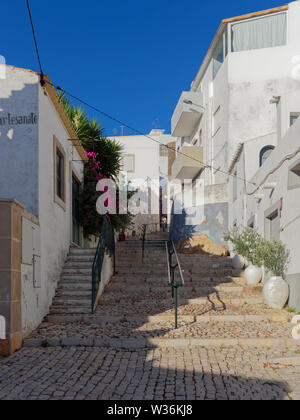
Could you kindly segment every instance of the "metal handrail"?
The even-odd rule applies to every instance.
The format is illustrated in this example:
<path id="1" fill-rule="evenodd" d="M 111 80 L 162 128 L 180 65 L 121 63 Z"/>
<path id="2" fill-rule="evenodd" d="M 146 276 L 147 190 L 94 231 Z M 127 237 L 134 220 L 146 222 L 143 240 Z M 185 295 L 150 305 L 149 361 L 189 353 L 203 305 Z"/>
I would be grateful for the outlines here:
<path id="1" fill-rule="evenodd" d="M 116 272 L 116 268 L 115 245 L 115 238 L 114 229 L 111 223 L 108 215 L 106 215 L 103 221 L 101 230 L 92 267 L 92 298 L 91 296 L 92 314 L 95 310 L 95 304 L 97 297 L 102 278 L 101 277 L 104 258 L 106 252 L 109 251 L 113 257 L 113 261 L 114 275 Z"/>
<path id="2" fill-rule="evenodd" d="M 147 229 L 147 225 L 145 223 L 142 227 L 142 238 L 141 236 L 142 244 L 142 260 L 144 260 L 145 249 L 145 245 Z"/>
<path id="3" fill-rule="evenodd" d="M 178 289 L 184 286 L 185 282 L 184 281 L 183 272 L 181 266 L 175 246 L 173 241 L 167 241 L 166 244 L 167 261 L 168 269 L 168 283 L 171 288 L 172 286 L 172 297 L 174 298 L 175 314 L 175 329 L 178 329 Z M 175 272 L 178 268 L 180 275 L 181 281 L 175 284 Z M 172 261 L 174 255 L 176 261 L 174 265 Z"/>

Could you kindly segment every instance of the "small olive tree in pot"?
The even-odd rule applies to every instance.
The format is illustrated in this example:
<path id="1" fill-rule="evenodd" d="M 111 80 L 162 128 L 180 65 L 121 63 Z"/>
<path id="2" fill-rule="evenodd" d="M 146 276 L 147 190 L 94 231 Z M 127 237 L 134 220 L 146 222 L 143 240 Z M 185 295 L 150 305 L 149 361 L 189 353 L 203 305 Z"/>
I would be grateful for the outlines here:
<path id="1" fill-rule="evenodd" d="M 264 249 L 263 253 L 264 265 L 271 273 L 269 280 L 265 283 L 263 291 L 265 303 L 272 309 L 282 309 L 285 305 L 289 297 L 289 286 L 283 278 L 290 261 L 290 252 L 282 242 L 277 240 L 264 241 Z"/>
<path id="2" fill-rule="evenodd" d="M 229 231 L 228 236 L 229 239 L 232 243 L 236 254 L 233 260 L 233 267 L 241 269 L 248 263 L 249 264 L 245 272 L 245 278 L 248 285 L 257 285 L 262 279 L 263 272 L 261 267 L 263 263 L 262 244 L 263 240 L 257 231 L 248 227 L 236 227 Z M 240 262 L 240 266 L 236 266 L 239 264 Z"/>

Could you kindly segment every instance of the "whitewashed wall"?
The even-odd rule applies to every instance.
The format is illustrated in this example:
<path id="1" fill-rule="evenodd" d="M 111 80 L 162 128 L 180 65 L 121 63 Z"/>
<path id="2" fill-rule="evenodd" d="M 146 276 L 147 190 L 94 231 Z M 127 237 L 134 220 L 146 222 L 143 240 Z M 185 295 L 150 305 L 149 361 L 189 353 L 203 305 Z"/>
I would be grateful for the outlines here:
<path id="1" fill-rule="evenodd" d="M 62 122 L 52 102 L 40 85 L 38 75 L 33 72 L 7 66 L 7 80 L 0 80 L 0 118 L 6 117 L 8 113 L 18 116 L 34 113 L 37 118 L 35 124 L 9 126 L 2 124 L 0 128 L 0 198 L 17 198 L 25 207 L 26 211 L 30 213 L 29 218 L 34 221 L 33 225 L 39 227 L 38 241 L 40 250 L 40 278 L 37 285 L 33 278 L 33 266 L 27 258 L 27 263 L 22 263 L 22 285 L 23 289 L 22 316 L 23 329 L 25 334 L 39 325 L 43 318 L 48 313 L 62 269 L 67 257 L 71 243 L 72 225 L 71 191 L 72 187 L 71 168 L 75 168 L 76 173 L 81 181 L 83 177 L 83 163 L 78 153 L 69 140 L 70 136 Z M 54 202 L 54 155 L 53 136 L 57 137 L 66 154 L 66 206 L 65 210 Z M 28 247 L 32 247 L 29 240 Z M 28 235 L 24 240 L 28 241 Z"/>

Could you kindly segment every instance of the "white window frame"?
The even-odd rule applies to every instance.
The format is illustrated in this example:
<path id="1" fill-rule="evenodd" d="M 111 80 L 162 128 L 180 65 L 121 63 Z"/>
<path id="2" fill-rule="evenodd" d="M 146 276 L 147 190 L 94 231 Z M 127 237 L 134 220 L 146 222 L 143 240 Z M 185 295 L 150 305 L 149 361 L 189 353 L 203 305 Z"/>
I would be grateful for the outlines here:
<path id="1" fill-rule="evenodd" d="M 124 156 L 123 154 L 122 164 L 122 168 L 124 172 L 130 173 L 134 173 L 135 171 L 135 155 L 133 154 L 125 154 Z M 126 170 L 124 167 L 124 162 L 125 158 L 132 158 L 133 166 L 132 164 L 133 169 L 131 170 Z"/>

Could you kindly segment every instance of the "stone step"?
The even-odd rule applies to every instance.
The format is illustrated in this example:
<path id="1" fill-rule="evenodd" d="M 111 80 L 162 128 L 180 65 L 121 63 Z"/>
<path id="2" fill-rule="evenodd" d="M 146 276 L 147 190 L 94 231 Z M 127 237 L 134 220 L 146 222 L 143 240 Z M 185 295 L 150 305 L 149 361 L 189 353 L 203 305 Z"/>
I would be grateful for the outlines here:
<path id="1" fill-rule="evenodd" d="M 121 284 L 131 286 L 139 286 L 146 285 L 150 286 L 154 288 L 159 287 L 170 287 L 169 284 L 168 278 L 162 278 L 155 280 L 145 277 L 147 278 L 125 278 L 121 280 L 118 278 L 113 278 L 110 285 L 114 285 Z M 236 280 L 225 280 L 220 277 L 220 281 L 215 280 L 214 282 L 209 279 L 205 280 L 200 278 L 201 279 L 185 279 L 184 287 L 189 287 L 215 287 L 219 286 L 226 287 L 233 287 L 237 286 L 244 287 L 242 283 L 240 283 Z M 178 283 L 181 281 L 180 277 L 176 277 L 174 282 Z M 248 294 L 253 294 L 252 292 Z"/>
<path id="2" fill-rule="evenodd" d="M 49 316 L 56 315 L 63 315 L 68 314 L 66 315 L 77 314 L 91 314 L 91 305 L 84 307 L 61 306 L 55 306 L 51 307 L 50 314 Z"/>
<path id="3" fill-rule="evenodd" d="M 116 350 L 124 350 L 135 351 L 139 349 L 174 348 L 192 348 L 196 347 L 209 348 L 231 348 L 235 347 L 258 348 L 280 348 L 284 347 L 288 348 L 296 346 L 294 339 L 284 338 L 257 338 L 257 337 L 241 339 L 237 338 L 230 339 L 222 338 L 203 339 L 199 338 L 180 338 L 176 339 L 164 338 L 139 338 L 123 337 L 115 338 L 91 337 L 83 338 L 79 336 L 71 336 L 59 338 L 31 338 L 24 340 L 24 348 L 52 347 L 83 347 L 110 348 Z"/>
<path id="4" fill-rule="evenodd" d="M 248 304 L 252 305 L 263 304 L 264 301 L 262 296 L 232 297 L 227 297 L 220 300 L 215 296 L 210 296 L 210 299 L 208 300 L 207 296 L 203 297 L 198 297 L 188 298 L 180 294 L 179 294 L 178 298 L 178 302 L 179 306 L 185 305 L 188 309 L 188 305 L 204 306 L 208 304 L 211 305 L 212 301 L 216 306 L 221 306 L 225 305 L 228 308 L 232 306 L 236 307 Z M 127 314 L 133 307 L 137 307 L 143 311 L 143 308 L 149 307 L 149 300 L 144 298 L 131 302 L 128 295 L 128 302 L 130 302 L 130 306 L 127 310 Z M 107 308 L 107 312 L 109 312 L 112 298 L 106 294 L 100 298 L 99 307 L 101 311 Z M 171 296 L 171 290 L 169 298 L 163 298 L 158 301 L 159 305 L 170 309 L 174 307 L 174 300 Z M 121 295 L 120 303 L 127 301 L 125 295 Z M 120 311 L 119 315 L 126 313 L 126 309 Z M 154 302 L 152 306 L 153 307 L 153 311 L 157 310 Z M 115 297 L 116 301 L 118 299 Z"/>
<path id="5" fill-rule="evenodd" d="M 76 282 L 80 283 L 87 282 L 91 282 L 92 280 L 92 274 L 88 274 L 70 273 L 64 273 L 62 276 L 59 284 L 62 283 L 72 282 L 76 283 Z"/>
<path id="6" fill-rule="evenodd" d="M 146 283 L 138 285 L 132 285 L 116 283 L 111 283 L 107 286 L 106 291 L 108 293 L 115 293 L 116 291 L 128 294 L 132 293 L 136 293 L 142 295 L 146 295 L 150 292 L 162 293 L 166 291 L 169 292 L 172 288 L 167 284 L 159 286 L 155 285 L 151 286 L 150 284 Z M 240 286 L 234 285 L 230 287 L 228 285 L 226 288 L 219 286 L 202 287 L 197 284 L 193 284 L 192 286 L 188 285 L 179 288 L 179 293 L 181 294 L 194 292 L 199 294 L 207 292 L 211 293 L 214 291 L 227 291 L 228 293 L 243 292 L 244 288 Z"/>
<path id="7" fill-rule="evenodd" d="M 66 270 L 72 269 L 77 270 L 91 270 L 93 266 L 93 261 L 89 262 L 69 262 L 69 261 L 65 263 L 64 268 Z"/>
<path id="8" fill-rule="evenodd" d="M 70 281 L 62 282 L 59 283 L 58 288 L 57 290 L 60 291 L 90 291 L 92 287 L 91 281 L 81 282 L 75 282 L 71 280 Z"/>
<path id="9" fill-rule="evenodd" d="M 58 289 L 55 299 L 60 298 L 66 299 L 81 298 L 85 298 L 90 299 L 92 291 L 91 290 L 91 286 L 89 290 L 78 290 L 71 289 L 73 290 L 63 289 Z"/>
<path id="10" fill-rule="evenodd" d="M 88 307 L 90 304 L 91 306 L 91 299 L 81 298 L 77 298 L 77 299 L 73 297 L 66 298 L 64 297 L 56 297 L 53 302 L 52 308 L 53 307 L 59 306 L 74 307 Z"/>
<path id="11" fill-rule="evenodd" d="M 128 316 L 109 315 L 111 314 L 103 315 L 94 314 L 96 315 L 73 314 L 75 315 L 48 315 L 46 319 L 47 323 L 57 324 L 74 323 L 80 322 L 88 325 L 117 324 L 127 322 L 131 323 L 133 322 L 139 324 L 149 323 L 172 322 L 174 321 L 174 315 L 164 315 L 142 316 L 126 315 Z M 263 322 L 282 323 L 286 323 L 290 321 L 288 314 L 274 312 L 264 315 L 199 315 L 180 316 L 180 322 L 203 324 L 211 322 L 216 323 L 234 323 Z"/>
<path id="12" fill-rule="evenodd" d="M 74 247 L 70 248 L 70 254 L 87 253 L 91 253 L 96 251 L 96 248 L 81 248 L 75 247 L 73 248 Z"/>
<path id="13" fill-rule="evenodd" d="M 91 275 L 92 273 L 92 267 L 88 268 L 74 268 L 64 267 L 62 271 L 62 276 L 70 274 L 85 275 Z"/>
<path id="14" fill-rule="evenodd" d="M 92 256 L 87 256 L 81 255 L 83 256 L 69 256 L 67 261 L 67 265 L 69 263 L 75 263 L 73 264 L 80 263 L 93 264 L 94 258 L 96 257 Z"/>

